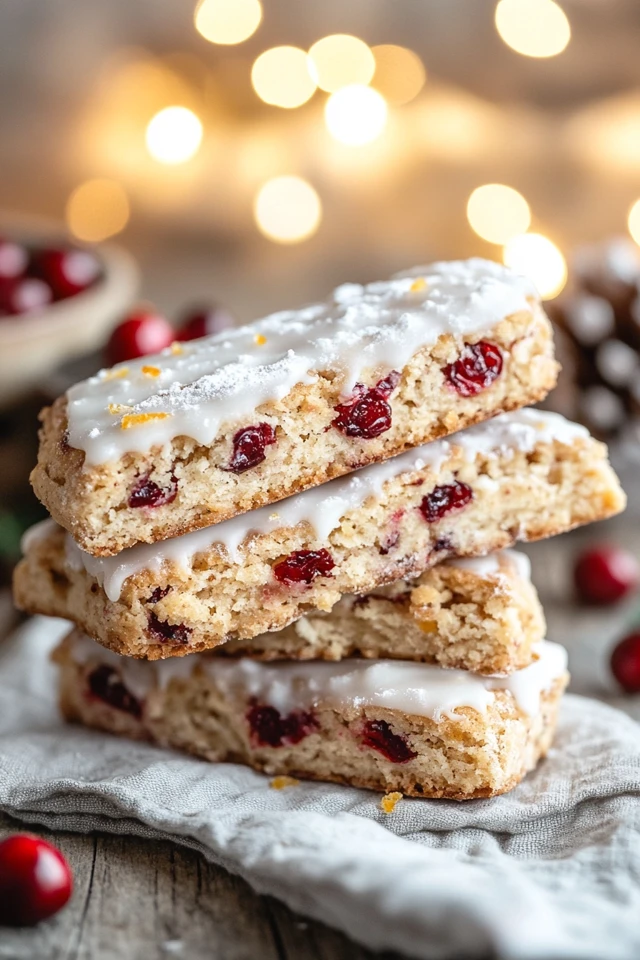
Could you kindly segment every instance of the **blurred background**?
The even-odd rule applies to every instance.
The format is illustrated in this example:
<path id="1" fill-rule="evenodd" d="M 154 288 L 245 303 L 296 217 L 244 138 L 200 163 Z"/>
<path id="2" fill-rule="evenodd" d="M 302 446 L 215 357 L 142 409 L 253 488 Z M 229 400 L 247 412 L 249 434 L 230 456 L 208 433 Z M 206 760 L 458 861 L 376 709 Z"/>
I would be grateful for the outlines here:
<path id="1" fill-rule="evenodd" d="M 161 313 L 185 337 L 320 298 L 339 282 L 379 279 L 421 261 L 478 255 L 506 262 L 534 279 L 557 326 L 564 373 L 551 403 L 609 441 L 632 494 L 632 516 L 640 503 L 633 481 L 640 458 L 640 96 L 640 5 L 637 0 L 205 0 L 83 0 L 24 0 L 0 5 L 0 497 L 0 554 L 7 572 L 17 554 L 19 532 L 39 514 L 25 479 L 35 457 L 36 410 L 71 382 L 140 347 L 138 333 L 117 335 L 104 353 L 111 329 L 133 310 L 136 319 L 152 316 L 150 344 L 164 346 Z M 621 538 L 636 536 L 627 520 Z"/>

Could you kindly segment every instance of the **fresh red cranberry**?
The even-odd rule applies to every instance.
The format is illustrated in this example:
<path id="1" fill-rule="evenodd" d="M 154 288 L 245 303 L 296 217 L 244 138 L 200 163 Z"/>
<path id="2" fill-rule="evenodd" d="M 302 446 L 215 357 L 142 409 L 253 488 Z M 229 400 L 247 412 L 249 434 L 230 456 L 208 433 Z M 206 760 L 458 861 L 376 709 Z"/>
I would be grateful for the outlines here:
<path id="1" fill-rule="evenodd" d="M 164 490 L 147 476 L 139 479 L 129 495 L 128 501 L 128 506 L 132 508 L 153 507 L 157 507 L 171 503 L 175 500 L 178 490 L 178 483 L 175 477 L 171 476 L 171 486 Z"/>
<path id="2" fill-rule="evenodd" d="M 470 486 L 457 480 L 452 483 L 435 487 L 433 491 L 422 499 L 420 506 L 420 510 L 427 523 L 435 523 L 452 512 L 464 508 L 473 498 L 473 492 Z"/>
<path id="3" fill-rule="evenodd" d="M 323 548 L 317 551 L 307 550 L 296 551 L 275 565 L 273 569 L 275 578 L 280 582 L 286 584 L 295 584 L 299 583 L 310 584 L 319 576 L 330 576 L 335 564 L 328 550 Z"/>
<path id="4" fill-rule="evenodd" d="M 482 341 L 473 345 L 466 345 L 460 357 L 454 362 L 444 367 L 443 372 L 446 379 L 461 396 L 468 397 L 476 395 L 491 385 L 498 377 L 502 371 L 503 365 L 503 357 L 500 348 L 496 345 L 487 341 Z"/>
<path id="5" fill-rule="evenodd" d="M 247 720 L 251 729 L 252 739 L 258 744 L 264 746 L 279 747 L 285 744 L 297 744 L 318 726 L 312 714 L 304 711 L 296 711 L 284 716 L 274 707 L 253 702 L 247 713 Z"/>
<path id="6" fill-rule="evenodd" d="M 126 688 L 117 670 L 107 665 L 103 664 L 91 671 L 87 678 L 87 682 L 91 695 L 106 703 L 113 708 L 130 714 L 138 719 L 142 717 L 142 704 Z"/>
<path id="7" fill-rule="evenodd" d="M 40 279 L 28 277 L 19 277 L 0 281 L 0 313 L 12 315 L 27 314 L 42 309 L 53 301 L 53 292 L 47 283 Z"/>
<path id="8" fill-rule="evenodd" d="M 132 313 L 123 320 L 113 331 L 106 347 L 107 363 L 111 365 L 143 356 L 159 352 L 169 346 L 175 339 L 174 331 L 167 319 L 160 314 L 150 309 L 142 309 Z"/>
<path id="9" fill-rule="evenodd" d="M 52 289 L 57 300 L 64 299 L 75 295 L 85 290 L 97 280 L 101 272 L 101 266 L 97 257 L 91 251 L 79 249 L 62 249 L 51 248 L 41 250 L 33 255 L 31 272 L 46 281 Z"/>
<path id="10" fill-rule="evenodd" d="M 192 629 L 183 624 L 179 624 L 175 625 L 161 620 L 151 611 L 148 618 L 149 632 L 162 642 L 169 642 L 179 644 L 188 644 Z"/>
<path id="11" fill-rule="evenodd" d="M 26 248 L 20 244 L 4 239 L 0 238 L 0 280 L 4 280 L 16 278 L 20 276 L 25 272 L 29 258 Z"/>
<path id="12" fill-rule="evenodd" d="M 580 554 L 574 567 L 574 581 L 579 598 L 585 603 L 599 605 L 612 604 L 621 599 L 637 587 L 640 577 L 640 567 L 634 555 L 628 551 L 617 546 L 601 545 L 589 549 Z"/>
<path id="13" fill-rule="evenodd" d="M 377 383 L 375 387 L 368 389 L 362 384 L 356 384 L 352 398 L 334 408 L 338 415 L 332 420 L 332 425 L 349 437 L 356 437 L 364 439 L 372 439 L 389 430 L 392 424 L 392 410 L 387 401 L 393 391 L 399 383 L 400 375 L 397 371 L 391 371 L 387 377 Z"/>
<path id="14" fill-rule="evenodd" d="M 73 879 L 69 865 L 59 850 L 40 838 L 26 834 L 14 834 L 0 843 L 0 925 L 14 927 L 34 925 L 56 914 L 70 899 L 73 887 Z"/>
<path id="15" fill-rule="evenodd" d="M 240 474 L 264 461 L 266 456 L 265 447 L 276 443 L 275 429 L 267 423 L 261 423 L 241 429 L 233 436 L 233 452 L 227 470 L 236 474 Z"/>
<path id="16" fill-rule="evenodd" d="M 215 334 L 233 327 L 235 323 L 234 317 L 228 309 L 219 305 L 213 305 L 208 307 L 188 310 L 182 317 L 178 325 L 178 332 L 177 339 L 181 341 L 188 341 Z"/>
<path id="17" fill-rule="evenodd" d="M 363 744 L 381 753 L 385 758 L 394 763 L 405 763 L 416 757 L 417 753 L 410 748 L 405 737 L 401 735 L 393 733 L 389 724 L 383 720 L 372 720 L 365 723 L 362 735 Z"/>
<path id="18" fill-rule="evenodd" d="M 167 585 L 166 587 L 156 587 L 150 596 L 147 601 L 148 604 L 155 604 L 167 596 L 172 589 L 171 585 Z"/>
<path id="19" fill-rule="evenodd" d="M 630 693 L 640 693 L 640 632 L 634 632 L 622 639 L 614 648 L 611 655 L 611 668 L 614 676 L 623 689 Z"/>

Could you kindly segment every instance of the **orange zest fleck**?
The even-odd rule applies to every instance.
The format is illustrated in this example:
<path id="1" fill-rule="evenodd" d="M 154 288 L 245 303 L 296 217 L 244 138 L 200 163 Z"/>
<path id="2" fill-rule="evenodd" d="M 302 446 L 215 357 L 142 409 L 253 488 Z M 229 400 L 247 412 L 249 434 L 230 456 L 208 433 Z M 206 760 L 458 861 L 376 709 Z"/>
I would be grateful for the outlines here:
<path id="1" fill-rule="evenodd" d="M 151 377 L 158 377 L 161 373 L 161 369 L 158 367 L 150 365 L 145 365 L 141 368 L 143 375 Z"/>
<path id="2" fill-rule="evenodd" d="M 184 350 L 180 343 L 174 340 L 170 346 L 171 354 L 178 355 L 183 354 Z"/>
<path id="3" fill-rule="evenodd" d="M 102 379 L 106 381 L 125 378 L 129 372 L 129 367 L 123 367 L 119 369 L 113 368 L 105 372 Z"/>
<path id="4" fill-rule="evenodd" d="M 398 802 L 403 798 L 403 793 L 397 792 L 392 792 L 382 797 L 380 804 L 380 807 L 387 815 L 393 812 Z"/>
<path id="5" fill-rule="evenodd" d="M 276 776 L 270 783 L 270 787 L 274 789 L 279 790 L 289 787 L 299 785 L 300 781 L 295 778 L 287 776 Z"/>
<path id="6" fill-rule="evenodd" d="M 420 292 L 426 290 L 428 285 L 426 280 L 422 277 L 419 277 L 414 280 L 410 286 L 410 292 Z"/>
<path id="7" fill-rule="evenodd" d="M 257 333 L 254 337 L 254 341 L 257 345 L 261 346 L 267 343 L 267 338 L 262 334 Z"/>
<path id="8" fill-rule="evenodd" d="M 112 415 L 121 415 L 132 409 L 130 406 L 121 404 L 110 403 L 108 406 L 108 412 Z"/>
<path id="9" fill-rule="evenodd" d="M 157 412 L 152 413 L 130 414 L 123 416 L 120 425 L 122 429 L 129 429 L 136 426 L 142 425 L 151 421 L 169 418 L 172 415 L 164 412 Z"/>

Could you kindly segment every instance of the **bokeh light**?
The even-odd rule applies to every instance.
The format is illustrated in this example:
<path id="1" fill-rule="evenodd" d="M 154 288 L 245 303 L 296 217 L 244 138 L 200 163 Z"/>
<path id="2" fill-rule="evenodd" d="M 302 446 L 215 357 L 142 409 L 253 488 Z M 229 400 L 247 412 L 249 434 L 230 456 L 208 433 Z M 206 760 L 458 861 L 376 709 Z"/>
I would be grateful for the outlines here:
<path id="1" fill-rule="evenodd" d="M 305 180 L 296 176 L 280 176 L 267 181 L 259 190 L 254 201 L 254 215 L 258 228 L 268 238 L 280 243 L 289 244 L 303 241 L 315 233 L 320 223 L 322 215 L 321 201 L 315 189 Z"/>
<path id="2" fill-rule="evenodd" d="M 629 212 L 628 219 L 628 226 L 630 234 L 635 242 L 640 245 L 640 199 L 634 203 Z"/>
<path id="3" fill-rule="evenodd" d="M 564 287 L 567 279 L 567 266 L 564 256 L 554 243 L 543 235 L 532 233 L 515 236 L 505 245 L 503 256 L 505 264 L 533 281 L 541 297 L 546 300 L 555 298 Z"/>
<path id="4" fill-rule="evenodd" d="M 553 0 L 499 0 L 495 12 L 495 24 L 501 38 L 511 48 L 522 55 L 538 58 L 544 58 L 558 55 L 565 49 L 571 39 L 571 30 L 569 20 L 560 6 Z"/>
<path id="5" fill-rule="evenodd" d="M 309 50 L 312 73 L 318 87 L 327 92 L 332 93 L 350 85 L 358 84 L 367 85 L 372 79 L 376 66 L 374 55 L 366 43 L 357 37 L 345 34 L 336 34 L 324 38 L 316 42 Z"/>
<path id="6" fill-rule="evenodd" d="M 525 233 L 530 226 L 531 216 L 528 203 L 518 191 L 508 186 L 500 184 L 486 184 L 477 188 L 471 193 L 467 205 L 467 217 L 471 227 L 482 238 L 492 243 L 505 244 L 514 236 Z"/>
<path id="7" fill-rule="evenodd" d="M 375 72 L 371 82 L 372 86 L 380 92 L 388 103 L 396 105 L 406 104 L 415 98 L 424 85 L 426 78 L 426 72 L 423 64 L 419 56 L 411 50 L 397 45 L 387 44 L 372 47 L 375 60 Z"/>
<path id="8" fill-rule="evenodd" d="M 67 225 L 72 234 L 79 239 L 86 242 L 99 242 L 122 231 L 128 222 L 130 213 L 129 202 L 125 190 L 118 182 L 107 179 L 92 179 L 81 184 L 72 192 L 67 201 L 65 213 Z"/>
<path id="9" fill-rule="evenodd" d="M 266 51 L 257 58 L 252 69 L 251 78 L 254 89 L 259 97 L 266 103 L 284 108 L 295 108 L 307 102 L 316 90 L 316 83 L 311 74 L 309 57 L 304 50 L 291 46 L 279 46 Z"/>
<path id="10" fill-rule="evenodd" d="M 325 106 L 325 121 L 330 134 L 339 142 L 349 145 L 362 145 L 372 142 L 383 132 L 387 119 L 387 104 L 379 92 L 370 87 L 361 85 L 352 85 L 343 88 L 330 96 Z"/>
<path id="11" fill-rule="evenodd" d="M 159 162 L 169 166 L 186 162 L 196 154 L 201 144 L 203 132 L 202 123 L 193 111 L 181 106 L 170 106 L 158 112 L 150 121 L 146 130 L 146 145 L 151 156 Z"/>
<path id="12" fill-rule="evenodd" d="M 249 38 L 257 30 L 262 18 L 262 8 L 260 0 L 202 0 L 195 9 L 194 20 L 195 26 L 199 33 L 207 40 L 213 43 L 225 45 L 239 44 Z"/>

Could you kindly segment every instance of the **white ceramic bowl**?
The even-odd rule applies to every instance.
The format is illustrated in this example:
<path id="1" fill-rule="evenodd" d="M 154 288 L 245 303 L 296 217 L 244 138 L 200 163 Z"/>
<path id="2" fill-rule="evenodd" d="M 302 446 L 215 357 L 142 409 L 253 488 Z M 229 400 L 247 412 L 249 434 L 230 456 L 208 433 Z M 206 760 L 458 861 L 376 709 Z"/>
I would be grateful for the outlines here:
<path id="1" fill-rule="evenodd" d="M 70 298 L 54 303 L 39 311 L 14 317 L 0 317 L 0 406 L 8 405 L 39 384 L 40 380 L 61 362 L 95 349 L 101 345 L 114 325 L 136 297 L 139 283 L 139 275 L 135 260 L 122 248 L 109 242 L 92 247 L 102 266 L 102 277 L 88 289 Z M 62 226 L 35 218 L 0 216 L 0 235 L 23 242 L 33 247 L 74 244 Z"/>

